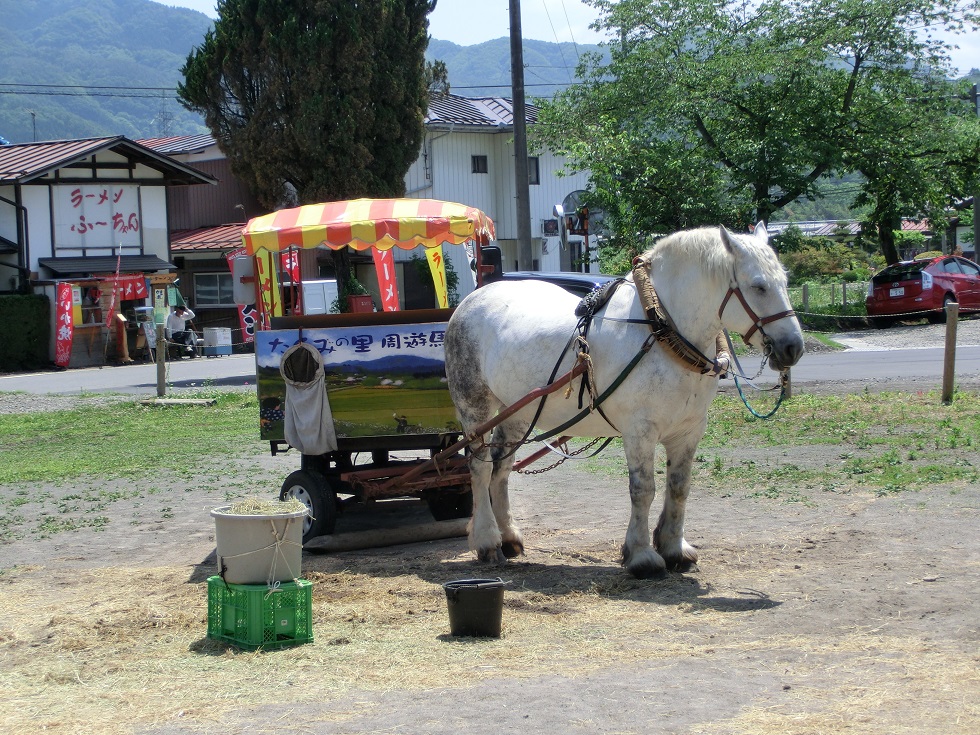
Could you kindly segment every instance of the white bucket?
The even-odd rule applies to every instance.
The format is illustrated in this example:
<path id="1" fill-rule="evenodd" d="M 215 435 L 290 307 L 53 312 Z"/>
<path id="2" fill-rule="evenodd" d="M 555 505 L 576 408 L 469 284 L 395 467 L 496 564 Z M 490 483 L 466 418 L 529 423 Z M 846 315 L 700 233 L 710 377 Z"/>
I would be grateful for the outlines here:
<path id="1" fill-rule="evenodd" d="M 228 584 L 259 584 L 293 580 L 301 577 L 303 520 L 307 514 L 306 509 L 278 514 L 234 514 L 230 512 L 231 505 L 212 509 L 211 514 L 215 521 L 215 533 L 218 572 Z"/>

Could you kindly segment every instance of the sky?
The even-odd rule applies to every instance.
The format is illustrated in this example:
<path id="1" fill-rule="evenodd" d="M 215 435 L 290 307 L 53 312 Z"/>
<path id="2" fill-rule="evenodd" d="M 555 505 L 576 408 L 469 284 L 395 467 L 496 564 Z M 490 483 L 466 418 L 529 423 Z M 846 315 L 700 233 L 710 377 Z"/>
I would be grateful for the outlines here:
<path id="1" fill-rule="evenodd" d="M 466 46 L 477 44 L 494 39 L 509 36 L 509 0 L 438 0 L 436 9 L 430 16 L 430 34 L 433 38 Z M 607 39 L 587 27 L 597 16 L 597 11 L 578 0 L 520 0 L 523 38 L 555 42 L 569 42 L 591 44 Z M 950 42 L 961 47 L 951 53 L 953 64 L 962 75 L 974 68 L 980 69 L 980 33 L 950 37 Z M 192 8 L 215 18 L 215 0 L 158 0 L 161 4 Z"/>

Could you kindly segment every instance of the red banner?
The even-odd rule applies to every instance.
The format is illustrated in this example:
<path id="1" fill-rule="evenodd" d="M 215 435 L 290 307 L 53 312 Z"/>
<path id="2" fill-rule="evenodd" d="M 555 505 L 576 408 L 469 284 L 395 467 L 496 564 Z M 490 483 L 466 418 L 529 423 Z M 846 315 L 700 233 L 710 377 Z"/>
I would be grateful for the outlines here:
<path id="1" fill-rule="evenodd" d="M 373 248 L 372 252 L 377 274 L 381 295 L 383 311 L 399 311 L 399 300 L 392 251 Z"/>
<path id="2" fill-rule="evenodd" d="M 229 269 L 231 269 L 231 261 L 236 258 L 242 256 L 246 256 L 246 251 L 244 247 L 240 247 L 226 253 L 226 260 L 228 261 Z"/>
<path id="3" fill-rule="evenodd" d="M 300 270 L 300 264 L 299 251 L 295 249 L 291 249 L 280 253 L 281 267 L 283 272 L 293 284 L 299 284 L 301 279 Z"/>
<path id="4" fill-rule="evenodd" d="M 145 299 L 149 297 L 149 293 L 145 276 L 141 274 L 122 274 L 117 277 L 115 274 L 105 274 L 97 276 L 98 278 L 110 280 L 115 282 L 119 299 L 123 301 Z"/>
<path id="5" fill-rule="evenodd" d="M 56 319 L 55 364 L 61 367 L 68 367 L 70 361 L 73 337 L 73 314 L 72 285 L 68 283 L 58 283 L 56 295 Z"/>
<path id="6" fill-rule="evenodd" d="M 238 310 L 242 335 L 244 344 L 254 343 L 256 324 L 258 316 L 253 303 L 246 305 L 238 305 Z"/>

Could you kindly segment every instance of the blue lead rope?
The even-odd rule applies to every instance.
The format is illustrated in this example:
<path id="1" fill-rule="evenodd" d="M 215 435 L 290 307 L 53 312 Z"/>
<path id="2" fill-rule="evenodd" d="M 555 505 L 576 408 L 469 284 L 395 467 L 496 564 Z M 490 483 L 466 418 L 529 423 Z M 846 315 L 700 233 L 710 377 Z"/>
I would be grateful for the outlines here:
<path id="1" fill-rule="evenodd" d="M 780 407 L 783 400 L 786 394 L 786 388 L 787 382 L 785 373 L 781 373 L 780 378 L 780 393 L 775 406 L 768 413 L 762 414 L 755 410 L 750 404 L 743 392 L 739 378 L 737 373 L 734 373 L 734 380 L 739 396 L 751 415 L 759 419 L 767 419 L 773 416 Z"/>

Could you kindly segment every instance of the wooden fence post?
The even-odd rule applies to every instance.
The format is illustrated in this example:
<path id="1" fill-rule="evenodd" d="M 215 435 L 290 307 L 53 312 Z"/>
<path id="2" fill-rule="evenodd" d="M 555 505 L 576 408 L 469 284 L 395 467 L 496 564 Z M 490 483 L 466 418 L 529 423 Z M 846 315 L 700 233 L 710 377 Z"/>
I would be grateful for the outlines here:
<path id="1" fill-rule="evenodd" d="M 955 380 L 955 355 L 957 335 L 958 302 L 952 301 L 945 304 L 946 320 L 946 330 L 945 337 L 943 383 L 942 388 L 942 403 L 948 406 L 952 401 Z"/>
<path id="2" fill-rule="evenodd" d="M 166 393 L 166 372 L 165 361 L 167 349 L 167 342 L 163 324 L 156 324 L 156 345 L 157 379 L 157 393 L 158 397 L 163 397 Z"/>
<path id="3" fill-rule="evenodd" d="M 802 288 L 802 303 L 804 312 L 809 312 L 809 292 L 807 283 L 803 283 Z"/>

